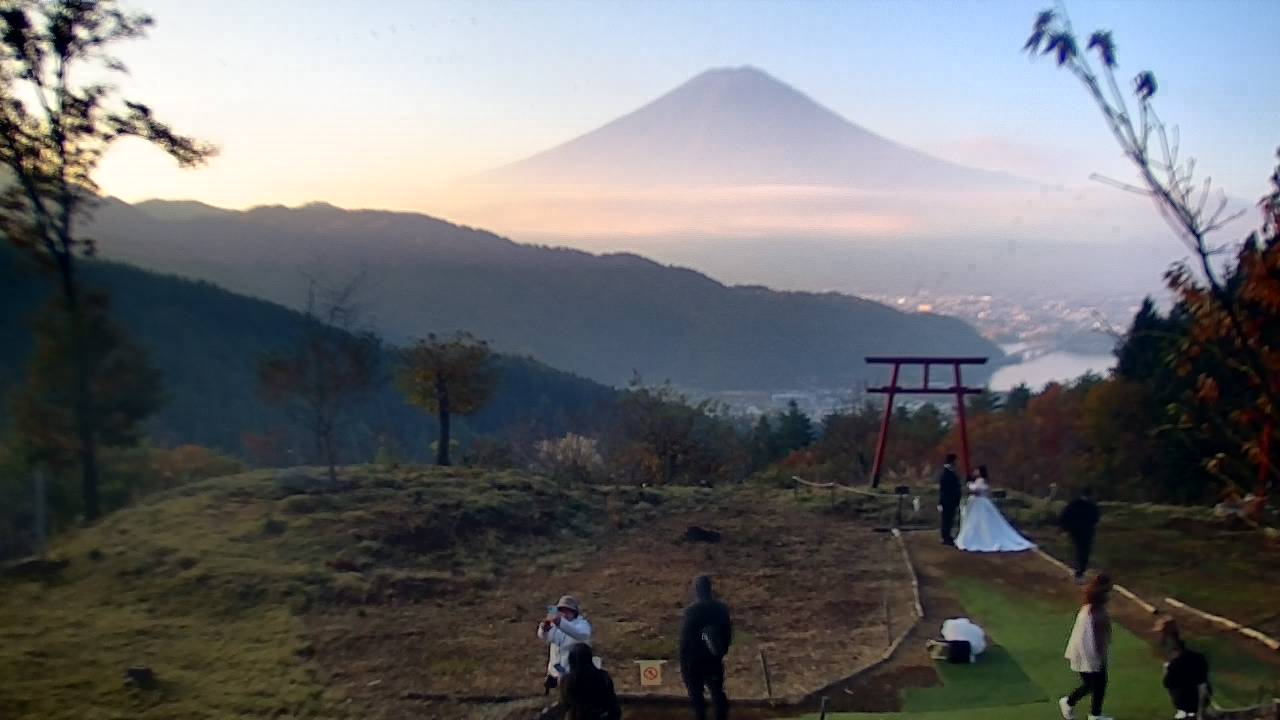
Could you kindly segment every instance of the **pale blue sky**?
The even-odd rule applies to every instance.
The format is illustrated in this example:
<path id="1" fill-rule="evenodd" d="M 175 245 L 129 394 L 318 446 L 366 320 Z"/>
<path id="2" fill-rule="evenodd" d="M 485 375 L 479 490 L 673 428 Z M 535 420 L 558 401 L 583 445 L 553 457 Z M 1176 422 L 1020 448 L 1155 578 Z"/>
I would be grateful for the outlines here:
<path id="1" fill-rule="evenodd" d="M 178 172 L 157 156 L 128 146 L 109 157 L 100 177 L 105 190 L 133 200 L 149 197 L 193 198 L 230 207 L 325 200 L 344 206 L 388 207 L 429 211 L 449 180 L 532 154 L 626 113 L 709 67 L 754 64 L 870 130 L 944 157 L 1056 182 L 1083 183 L 1094 169 L 1129 178 L 1096 112 L 1074 79 L 1044 60 L 1032 64 L 1018 52 L 1042 0 L 969 2 L 805 1 L 602 2 L 598 0 L 501 2 L 349 2 L 148 0 L 131 4 L 158 19 L 152 38 L 121 51 L 134 73 L 126 86 L 180 128 L 222 145 L 223 154 L 206 169 Z M 1280 136 L 1279 1 L 1247 0 L 1139 2 L 1069 2 L 1077 31 L 1105 27 L 1115 32 L 1123 77 L 1149 67 L 1158 74 L 1162 115 L 1181 126 L 1184 145 L 1234 196 L 1251 201 L 1263 192 Z"/>

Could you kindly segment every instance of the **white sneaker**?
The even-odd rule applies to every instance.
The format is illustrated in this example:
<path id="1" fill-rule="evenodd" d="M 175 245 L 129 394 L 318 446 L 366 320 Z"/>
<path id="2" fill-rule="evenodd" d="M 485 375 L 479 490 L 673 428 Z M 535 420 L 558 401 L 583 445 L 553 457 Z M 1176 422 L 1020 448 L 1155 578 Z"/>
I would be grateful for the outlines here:
<path id="1" fill-rule="evenodd" d="M 1060 699 L 1058 703 L 1062 717 L 1066 720 L 1074 720 L 1074 710 L 1068 701 L 1068 698 L 1064 696 Z"/>
<path id="2" fill-rule="evenodd" d="M 1111 716 L 1105 715 L 1093 715 L 1091 713 L 1088 717 L 1089 720 L 1115 720 Z"/>

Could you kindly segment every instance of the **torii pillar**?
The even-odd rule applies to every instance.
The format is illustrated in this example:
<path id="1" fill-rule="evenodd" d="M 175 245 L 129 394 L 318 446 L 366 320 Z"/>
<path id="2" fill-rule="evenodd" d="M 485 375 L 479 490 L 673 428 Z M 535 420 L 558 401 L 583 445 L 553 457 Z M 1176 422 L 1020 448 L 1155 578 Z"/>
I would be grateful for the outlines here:
<path id="1" fill-rule="evenodd" d="M 983 393 L 983 388 L 967 387 L 962 380 L 961 366 L 986 364 L 989 358 L 983 357 L 876 356 L 865 357 L 867 364 L 893 365 L 888 386 L 868 388 L 866 392 L 887 395 L 882 421 L 878 437 L 871 481 L 872 487 L 879 487 L 884 454 L 886 448 L 895 397 L 899 394 L 942 395 L 954 395 L 956 399 L 956 409 L 961 437 L 961 455 L 966 478 L 971 474 L 971 467 L 965 411 L 965 396 Z M 952 365 L 955 380 L 952 386 L 935 388 L 930 385 L 930 370 L 933 365 Z M 901 387 L 898 382 L 902 365 L 923 366 L 923 376 L 920 387 Z"/>

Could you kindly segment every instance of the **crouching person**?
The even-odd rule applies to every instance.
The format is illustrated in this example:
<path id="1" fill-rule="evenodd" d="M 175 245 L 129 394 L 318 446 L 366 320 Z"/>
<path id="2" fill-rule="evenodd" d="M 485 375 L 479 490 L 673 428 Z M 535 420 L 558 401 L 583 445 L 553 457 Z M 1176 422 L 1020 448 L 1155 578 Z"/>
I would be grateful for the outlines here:
<path id="1" fill-rule="evenodd" d="M 1163 647 L 1168 654 L 1169 660 L 1165 665 L 1163 684 L 1169 694 L 1175 710 L 1175 719 L 1198 718 L 1203 703 L 1212 693 L 1209 677 L 1209 665 L 1205 656 L 1187 647 L 1174 620 L 1170 618 L 1163 618 L 1156 626 Z"/>
<path id="2" fill-rule="evenodd" d="M 590 645 L 578 642 L 570 648 L 568 657 L 570 669 L 560 680 L 560 691 L 561 705 L 566 709 L 565 720 L 621 720 L 621 710 L 612 679 L 608 673 L 598 667 Z"/>
<path id="3" fill-rule="evenodd" d="M 544 684 L 545 692 L 557 688 L 562 677 L 571 671 L 572 667 L 571 649 L 577 644 L 590 644 L 592 630 L 590 624 L 582 614 L 578 601 L 572 596 L 564 595 L 544 620 L 538 625 L 537 636 L 549 645 L 549 656 L 546 679 Z"/>

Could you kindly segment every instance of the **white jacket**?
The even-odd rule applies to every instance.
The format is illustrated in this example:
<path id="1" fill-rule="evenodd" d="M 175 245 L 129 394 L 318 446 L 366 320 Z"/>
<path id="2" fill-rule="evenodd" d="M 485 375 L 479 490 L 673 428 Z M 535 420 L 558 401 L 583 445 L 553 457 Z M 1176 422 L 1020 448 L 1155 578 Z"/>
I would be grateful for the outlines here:
<path id="1" fill-rule="evenodd" d="M 967 618 L 954 618 L 944 621 L 941 630 L 942 637 L 948 641 L 966 641 L 970 643 L 971 657 L 975 657 L 985 651 L 987 643 L 985 634 L 982 628 Z"/>
<path id="2" fill-rule="evenodd" d="M 569 669 L 569 651 L 573 645 L 580 643 L 590 644 L 592 629 L 590 623 L 582 614 L 572 621 L 562 618 L 558 626 L 554 625 L 548 630 L 544 631 L 540 623 L 537 630 L 537 637 L 549 644 L 549 659 L 547 669 L 547 675 L 558 678 Z"/>
<path id="3" fill-rule="evenodd" d="M 1078 613 L 1064 656 L 1068 660 L 1071 670 L 1078 673 L 1090 673 L 1102 671 L 1107 663 L 1106 653 L 1110 648 L 1104 649 L 1102 654 L 1099 653 L 1093 618 L 1091 612 L 1091 606 L 1085 604 Z"/>

